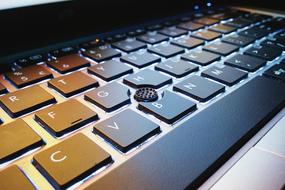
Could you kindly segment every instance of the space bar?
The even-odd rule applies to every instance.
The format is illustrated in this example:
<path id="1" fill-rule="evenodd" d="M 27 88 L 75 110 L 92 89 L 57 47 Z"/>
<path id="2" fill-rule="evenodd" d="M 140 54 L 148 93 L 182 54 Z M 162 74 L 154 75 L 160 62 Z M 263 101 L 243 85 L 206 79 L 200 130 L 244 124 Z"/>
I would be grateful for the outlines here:
<path id="1" fill-rule="evenodd" d="M 285 85 L 274 80 L 262 77 L 257 77 L 246 84 L 200 112 L 140 152 L 124 163 L 90 185 L 86 189 L 90 190 L 97 189 L 112 190 L 110 189 L 122 190 L 161 189 L 166 190 L 190 188 L 188 189 L 195 189 L 220 167 L 228 159 L 278 112 L 283 108 L 285 101 Z"/>

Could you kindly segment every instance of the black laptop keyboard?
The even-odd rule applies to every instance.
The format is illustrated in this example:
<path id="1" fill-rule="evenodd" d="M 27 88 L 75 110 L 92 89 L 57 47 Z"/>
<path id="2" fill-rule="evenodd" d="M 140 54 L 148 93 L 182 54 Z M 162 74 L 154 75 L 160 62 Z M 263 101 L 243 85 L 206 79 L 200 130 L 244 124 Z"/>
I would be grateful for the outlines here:
<path id="1" fill-rule="evenodd" d="M 282 53 L 285 49 L 285 21 L 281 18 L 275 18 L 263 15 L 231 10 L 225 10 L 212 14 L 198 14 L 182 17 L 107 37 L 103 39 L 98 39 L 71 47 L 65 47 L 40 55 L 33 55 L 15 62 L 14 71 L 4 73 L 5 84 L 0 86 L 0 104 L 2 108 L 14 121 L 7 124 L 3 117 L 0 132 L 0 165 L 7 166 L 29 154 L 33 154 L 32 164 L 54 187 L 67 188 L 84 179 L 88 179 L 102 170 L 111 171 L 117 160 L 100 145 L 104 144 L 124 157 L 137 152 L 166 133 L 170 132 L 175 126 L 211 104 L 233 90 L 239 91 L 239 87 L 245 84 L 257 75 L 261 75 L 285 82 L 285 63 L 282 59 Z M 156 89 L 159 99 L 153 102 L 138 102 L 133 97 L 136 90 L 145 87 Z M 59 140 L 56 145 L 50 145 L 41 135 L 39 131 L 35 132 L 23 119 L 30 116 L 47 131 L 51 138 Z M 30 183 L 21 178 L 21 174 L 17 168 L 11 167 L 0 172 L 0 180 L 5 180 L 6 172 L 25 189 L 31 188 Z M 97 135 L 103 140 L 98 146 L 86 136 L 78 132 L 93 123 L 92 135 Z M 14 86 L 7 89 L 7 81 Z M 62 98 L 55 98 L 52 94 L 56 94 Z M 33 182 L 33 176 L 29 176 L 29 181 Z M 166 131 L 160 124 L 168 127 Z"/>

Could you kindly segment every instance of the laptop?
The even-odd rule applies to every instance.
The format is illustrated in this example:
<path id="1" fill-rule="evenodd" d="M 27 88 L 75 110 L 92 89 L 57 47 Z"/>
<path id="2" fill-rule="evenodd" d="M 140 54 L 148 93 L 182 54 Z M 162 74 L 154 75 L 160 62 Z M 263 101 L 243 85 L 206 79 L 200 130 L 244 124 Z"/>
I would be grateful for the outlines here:
<path id="1" fill-rule="evenodd" d="M 182 189 L 217 190 L 285 190 L 285 176 L 285 82 L 285 24 L 282 3 L 252 1 L 248 2 L 188 1 L 157 2 L 145 1 L 126 2 L 96 1 L 16 0 L 0 2 L 1 37 L 0 66 L 1 73 L 0 86 L 0 190 L 62 189 L 111 190 L 178 190 Z"/>

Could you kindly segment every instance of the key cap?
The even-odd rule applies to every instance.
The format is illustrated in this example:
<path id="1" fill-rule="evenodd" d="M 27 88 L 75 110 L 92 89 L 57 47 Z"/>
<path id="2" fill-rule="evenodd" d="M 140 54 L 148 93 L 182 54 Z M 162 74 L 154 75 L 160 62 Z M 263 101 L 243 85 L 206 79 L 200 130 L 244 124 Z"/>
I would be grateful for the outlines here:
<path id="1" fill-rule="evenodd" d="M 270 68 L 264 72 L 264 75 L 268 77 L 269 77 L 283 81 L 285 81 L 285 68 L 284 64 L 277 64 L 279 65 L 275 65 Z"/>
<path id="2" fill-rule="evenodd" d="M 36 190 L 29 180 L 24 174 L 16 165 L 13 165 L 1 171 L 0 172 L 0 181 L 1 181 L 0 185 L 0 189 L 3 190 L 14 190 L 18 189 L 29 190 Z M 15 182 L 13 182 L 11 180 L 12 178 Z"/>
<path id="3" fill-rule="evenodd" d="M 130 98 L 131 93 L 129 89 L 126 87 L 116 82 L 113 82 L 101 87 L 100 87 L 85 94 L 84 99 L 94 104 L 102 109 L 107 112 L 110 112 L 120 108 L 126 105 L 131 103 Z"/>
<path id="4" fill-rule="evenodd" d="M 252 47 L 246 50 L 244 53 L 245 54 L 259 58 L 264 59 L 270 61 L 281 55 L 282 51 L 279 49 L 274 49 L 262 46 L 258 47 Z"/>
<path id="5" fill-rule="evenodd" d="M 150 65 L 154 63 L 162 61 L 161 60 L 161 58 L 159 57 L 144 51 L 140 51 L 138 52 L 126 55 L 122 57 L 121 56 L 121 61 L 125 62 L 139 68 L 142 68 Z"/>
<path id="6" fill-rule="evenodd" d="M 181 56 L 181 60 L 182 59 L 193 62 L 200 65 L 205 66 L 210 64 L 211 63 L 220 59 L 220 57 L 219 55 L 204 51 L 200 50 L 196 51 L 192 51 Z"/>
<path id="7" fill-rule="evenodd" d="M 246 30 L 240 32 L 237 34 L 244 36 L 252 38 L 257 39 L 261 38 L 269 34 L 270 33 L 266 30 L 262 28 L 257 27 L 254 27 L 250 28 Z"/>
<path id="8" fill-rule="evenodd" d="M 168 84 L 171 84 L 172 82 L 172 81 L 171 77 L 166 76 L 160 73 L 149 69 L 145 69 L 137 73 L 130 75 L 125 78 L 124 78 L 123 82 L 128 85 L 134 88 L 147 87 L 159 88 Z"/>
<path id="9" fill-rule="evenodd" d="M 219 168 L 273 117 L 283 108 L 285 97 L 285 85 L 276 81 L 262 77 L 257 77 L 247 83 L 218 101 L 214 103 L 171 131 L 170 133 L 144 149 L 134 156 L 124 164 L 119 166 L 88 186 L 85 190 L 91 190 L 95 188 L 102 189 L 112 189 L 114 181 L 118 182 L 116 185 L 116 190 L 133 189 L 139 190 L 146 189 L 162 189 L 166 190 L 177 189 L 196 189 Z M 153 173 L 149 176 L 149 168 L 152 168 Z M 153 180 L 153 175 L 160 176 Z M 167 181 L 172 181 L 172 183 L 164 183 Z M 184 163 L 182 164 L 172 164 L 174 163 Z"/>
<path id="10" fill-rule="evenodd" d="M 67 133 L 77 129 L 89 123 L 98 119 L 98 114 L 93 111 L 78 101 L 74 99 L 72 99 L 65 102 L 58 104 L 52 106 L 46 109 L 40 111 L 35 114 L 35 120 L 41 124 L 50 131 L 57 137 L 59 137 Z"/>
<path id="11" fill-rule="evenodd" d="M 219 42 L 213 42 L 208 44 L 203 47 L 203 50 L 205 50 L 213 53 L 220 54 L 220 55 L 225 56 L 234 52 L 235 51 L 237 51 L 239 47 L 234 45 L 229 44 L 218 41 Z"/>
<path id="12" fill-rule="evenodd" d="M 107 46 L 99 46 L 99 47 L 91 49 L 88 50 L 82 53 L 83 55 L 92 59 L 97 62 L 106 61 L 104 60 L 112 59 L 112 58 L 121 56 L 121 53 L 116 50 L 111 48 Z"/>
<path id="13" fill-rule="evenodd" d="M 145 28 L 150 31 L 154 31 L 159 30 L 163 28 L 163 25 L 159 24 L 153 24 L 155 25 L 151 25 Z"/>
<path id="14" fill-rule="evenodd" d="M 187 21 L 189 22 L 182 23 L 177 26 L 179 28 L 190 31 L 193 31 L 201 29 L 205 26 L 204 25 L 192 22 L 193 21 Z"/>
<path id="15" fill-rule="evenodd" d="M 0 163 L 2 163 L 13 159 L 24 154 L 25 153 L 33 149 L 40 147 L 43 143 L 43 142 L 39 135 L 32 130 L 22 119 L 19 119 L 2 126 L 1 125 L 0 132 L 1 137 L 0 140 Z"/>
<path id="16" fill-rule="evenodd" d="M 11 117 L 15 118 L 21 116 L 30 112 L 35 111 L 35 110 L 53 103 L 56 103 L 56 99 L 49 93 L 45 90 L 39 86 L 34 86 L 12 92 L 9 93 L 0 97 L 0 102 L 1 106 Z"/>
<path id="17" fill-rule="evenodd" d="M 216 32 L 222 33 L 223 34 L 227 34 L 232 32 L 236 30 L 236 28 L 222 24 L 220 24 L 209 28 L 209 30 Z"/>
<path id="18" fill-rule="evenodd" d="M 258 14 L 256 13 L 250 13 L 246 14 L 243 14 L 242 17 L 243 18 L 250 21 L 254 22 L 258 22 L 266 20 L 272 18 L 271 16 Z"/>
<path id="19" fill-rule="evenodd" d="M 215 24 L 219 22 L 220 21 L 215 19 L 204 17 L 203 18 L 197 19 L 192 22 L 194 22 L 208 26 Z"/>
<path id="20" fill-rule="evenodd" d="M 60 77 L 53 79 L 48 82 L 48 85 L 49 87 L 54 89 L 64 96 L 67 97 L 69 97 L 77 94 L 92 88 L 97 87 L 99 86 L 99 82 L 85 74 L 80 71 L 74 73 Z"/>
<path id="21" fill-rule="evenodd" d="M 277 41 L 268 40 L 266 40 L 260 43 L 261 46 L 265 46 L 273 49 L 279 49 L 283 51 L 285 51 L 285 40 L 284 42 L 280 41 L 280 42 L 276 40 Z"/>
<path id="22" fill-rule="evenodd" d="M 159 42 L 167 41 L 169 38 L 166 36 L 160 34 L 154 33 L 149 33 L 142 35 L 136 38 L 139 40 L 146 43 L 154 45 L 153 44 L 161 43 Z"/>
<path id="23" fill-rule="evenodd" d="M 101 78 L 106 81 L 110 81 L 120 77 L 128 74 L 133 73 L 133 69 L 125 64 L 118 61 L 110 60 L 100 64 L 98 64 L 88 68 L 88 73 L 94 74 L 95 75 Z"/>
<path id="24" fill-rule="evenodd" d="M 149 52 L 154 53 L 163 57 L 167 58 L 172 57 L 176 55 L 180 54 L 184 52 L 184 49 L 181 48 L 170 44 L 165 43 L 163 44 L 151 47 L 148 50 Z"/>
<path id="25" fill-rule="evenodd" d="M 226 25 L 238 28 L 243 28 L 251 24 L 252 22 L 248 20 L 244 19 L 240 17 L 236 18 L 235 18 L 231 21 L 224 23 Z"/>
<path id="26" fill-rule="evenodd" d="M 62 74 L 63 74 L 77 70 L 81 68 L 90 66 L 90 62 L 82 57 L 76 54 L 74 54 L 72 55 L 64 56 L 59 58 L 55 60 L 49 61 L 47 63 L 48 66 L 54 69 L 58 72 Z"/>
<path id="27" fill-rule="evenodd" d="M 16 71 L 10 72 L 5 74 L 5 78 L 9 80 L 11 82 L 17 87 L 20 88 L 36 83 L 53 77 L 52 73 L 47 70 L 47 69 L 40 65 L 34 65 L 32 66 L 26 67 L 18 70 Z"/>
<path id="28" fill-rule="evenodd" d="M 112 159 L 110 155 L 87 137 L 80 133 L 69 138 L 64 140 L 57 144 L 49 148 L 44 150 L 33 157 L 33 163 L 40 172 L 50 180 L 52 185 L 57 189 L 66 189 L 71 185 L 91 174 L 100 168 L 109 164 L 112 163 Z"/>
<path id="29" fill-rule="evenodd" d="M 139 109 L 147 113 L 153 114 L 154 116 L 163 121 L 169 124 L 171 124 L 193 111 L 196 110 L 196 104 L 191 101 L 169 91 L 164 91 L 163 95 L 161 99 L 155 102 L 149 103 L 151 102 L 140 102 L 138 108 Z"/>
<path id="30" fill-rule="evenodd" d="M 59 57 L 65 56 L 78 53 L 78 49 L 74 47 L 70 46 L 62 48 L 61 49 L 55 50 L 50 53 L 51 55 L 58 58 Z"/>
<path id="31" fill-rule="evenodd" d="M 214 66 L 202 72 L 201 75 L 214 80 L 220 82 L 229 86 L 231 86 L 237 83 L 243 79 L 247 77 L 247 73 L 243 71 L 227 66 L 223 66 L 222 68 L 216 67 L 218 66 Z"/>
<path id="32" fill-rule="evenodd" d="M 249 56 L 240 54 L 238 54 L 233 57 L 226 60 L 225 60 L 224 64 L 238 68 L 249 72 L 254 72 L 258 70 L 260 68 L 266 65 L 266 61 L 264 60 Z"/>
<path id="33" fill-rule="evenodd" d="M 221 39 L 221 41 L 235 45 L 239 46 L 244 47 L 254 42 L 254 39 L 252 38 L 250 38 L 236 34 L 235 34 L 228 36 Z"/>
<path id="34" fill-rule="evenodd" d="M 189 33 L 185 30 L 174 27 L 168 27 L 170 28 L 166 28 L 159 31 L 159 33 L 160 33 L 167 36 L 175 38 L 176 37 L 177 37 L 188 34 Z"/>
<path id="35" fill-rule="evenodd" d="M 178 78 L 183 77 L 191 73 L 199 70 L 199 67 L 195 65 L 185 61 L 177 59 L 170 59 L 166 61 L 158 64 L 155 67 L 156 70 L 164 72 Z"/>
<path id="36" fill-rule="evenodd" d="M 173 90 L 179 92 L 197 100 L 201 102 L 205 102 L 211 99 L 221 93 L 225 91 L 225 87 L 222 85 L 211 81 L 204 78 L 200 76 L 194 75 L 185 80 L 181 82 L 180 82 L 173 87 Z"/>
<path id="37" fill-rule="evenodd" d="M 210 41 L 215 39 L 221 37 L 221 34 L 219 33 L 207 30 L 202 30 L 204 31 L 200 31 L 192 33 L 191 36 L 197 38 L 207 41 Z"/>
<path id="38" fill-rule="evenodd" d="M 22 67 L 24 67 L 34 65 L 38 63 L 43 62 L 47 59 L 47 56 L 46 55 L 36 54 L 38 55 L 33 55 L 29 57 L 20 59 L 16 61 L 16 64 Z"/>
<path id="39" fill-rule="evenodd" d="M 1 83 L 0 84 L 0 94 L 4 94 L 8 92 L 7 88 Z"/>
<path id="40" fill-rule="evenodd" d="M 118 34 L 111 36 L 110 36 L 104 39 L 104 41 L 109 42 L 107 43 L 112 43 L 124 40 L 128 37 L 127 36 L 125 33 L 120 33 L 122 34 Z"/>
<path id="41" fill-rule="evenodd" d="M 141 28 L 134 30 L 127 33 L 128 36 L 133 37 L 134 37 L 145 34 L 146 32 L 146 30 Z"/>
<path id="42" fill-rule="evenodd" d="M 139 49 L 146 48 L 147 46 L 146 44 L 136 40 L 130 39 L 126 39 L 128 40 L 122 41 L 117 42 L 112 45 L 113 47 L 119 49 L 128 53 L 139 50 Z"/>
<path id="43" fill-rule="evenodd" d="M 79 47 L 85 49 L 85 50 L 88 49 L 104 45 L 104 41 L 103 40 L 99 38 L 95 38 L 94 40 L 87 42 L 84 43 L 79 45 Z"/>
<path id="44" fill-rule="evenodd" d="M 115 146 L 116 148 L 125 153 L 139 145 L 151 137 L 159 133 L 160 133 L 160 127 L 156 124 L 147 119 L 135 112 L 129 109 L 123 111 L 116 115 L 102 122 L 95 124 L 93 132 L 96 134 L 98 134 Z"/>
<path id="45" fill-rule="evenodd" d="M 204 44 L 204 41 L 202 40 L 190 37 L 182 37 L 184 38 L 175 39 L 170 42 L 173 44 L 179 46 L 183 48 L 191 49 L 201 45 Z"/>

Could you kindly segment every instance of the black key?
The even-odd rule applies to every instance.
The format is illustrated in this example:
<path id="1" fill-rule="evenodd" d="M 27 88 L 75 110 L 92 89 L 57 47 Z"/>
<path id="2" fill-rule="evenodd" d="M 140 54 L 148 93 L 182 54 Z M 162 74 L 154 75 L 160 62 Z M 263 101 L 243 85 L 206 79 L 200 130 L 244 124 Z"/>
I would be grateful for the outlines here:
<path id="1" fill-rule="evenodd" d="M 38 55 L 34 55 L 27 58 L 23 58 L 16 61 L 16 64 L 22 67 L 24 67 L 36 64 L 42 62 L 44 62 L 46 60 L 46 56 L 39 54 Z"/>
<path id="2" fill-rule="evenodd" d="M 72 99 L 65 102 L 58 104 L 54 105 L 50 107 L 40 111 L 35 114 L 35 120 L 42 124 L 44 127 L 51 131 L 54 135 L 58 137 L 81 127 L 97 119 L 98 119 L 98 114 L 93 111 L 89 108 L 84 105 L 77 100 L 73 99 Z"/>
<path id="3" fill-rule="evenodd" d="M 202 30 L 204 31 L 200 31 L 192 33 L 191 36 L 197 38 L 208 41 L 214 40 L 215 39 L 221 37 L 221 34 L 219 33 L 207 30 Z"/>
<path id="4" fill-rule="evenodd" d="M 77 94 L 92 88 L 96 87 L 100 86 L 99 85 L 98 81 L 92 78 L 86 74 L 80 71 L 74 73 L 56 78 L 49 81 L 48 84 L 49 87 L 54 89 L 64 96 L 67 97 L 69 97 Z"/>
<path id="5" fill-rule="evenodd" d="M 218 54 L 225 56 L 233 52 L 238 50 L 240 48 L 237 46 L 225 43 L 219 41 L 217 42 L 210 43 L 204 46 L 203 49 L 204 50 L 212 52 Z"/>
<path id="6" fill-rule="evenodd" d="M 204 78 L 200 76 L 195 75 L 177 84 L 173 87 L 173 90 L 179 92 L 197 100 L 203 102 L 205 102 L 211 99 L 221 93 L 225 91 L 225 87 L 222 85 L 211 81 Z"/>
<path id="7" fill-rule="evenodd" d="M 3 190 L 14 190 L 18 189 L 29 190 L 36 190 L 36 189 L 30 181 L 20 169 L 15 165 L 12 165 L 7 168 L 1 171 L 0 172 L 0 179 L 1 183 L 0 188 Z M 16 181 L 16 183 L 11 182 L 11 178 L 12 179 Z"/>
<path id="8" fill-rule="evenodd" d="M 204 18 L 197 19 L 192 22 L 194 22 L 208 26 L 215 24 L 219 22 L 219 20 L 214 19 L 206 17 L 202 17 Z"/>
<path id="9" fill-rule="evenodd" d="M 109 43 L 113 43 L 116 42 L 121 41 L 127 38 L 127 35 L 124 33 L 120 33 L 122 34 L 118 34 L 111 36 L 110 36 L 106 38 L 105 37 L 105 41 Z"/>
<path id="10" fill-rule="evenodd" d="M 127 39 L 127 40 L 117 42 L 112 44 L 113 47 L 119 49 L 128 53 L 133 52 L 131 51 L 136 51 L 143 48 L 145 48 L 148 46 L 144 43 L 136 40 L 131 39 Z"/>
<path id="11" fill-rule="evenodd" d="M 7 88 L 1 83 L 0 84 L 0 94 L 3 94 L 8 92 Z"/>
<path id="12" fill-rule="evenodd" d="M 159 30 L 163 28 L 163 25 L 159 24 L 154 24 L 156 25 L 151 25 L 145 28 L 150 31 L 154 31 Z"/>
<path id="13" fill-rule="evenodd" d="M 190 37 L 185 37 L 177 39 L 171 41 L 172 44 L 177 45 L 184 48 L 191 49 L 203 44 L 204 44 L 204 41 L 202 40 Z"/>
<path id="14" fill-rule="evenodd" d="M 55 60 L 48 61 L 47 64 L 50 67 L 54 69 L 60 73 L 63 74 L 77 70 L 81 68 L 90 66 L 90 62 L 84 58 L 76 54 L 71 55 L 65 56 L 59 58 Z"/>
<path id="15" fill-rule="evenodd" d="M 121 61 L 125 62 L 134 66 L 140 68 L 147 66 L 148 66 L 154 63 L 162 61 L 161 60 L 161 58 L 159 57 L 144 51 L 140 51 L 138 52 L 126 55 L 122 57 L 121 56 Z"/>
<path id="16" fill-rule="evenodd" d="M 249 72 L 254 72 L 258 70 L 260 68 L 264 66 L 265 66 L 266 62 L 265 60 L 260 59 L 246 55 L 238 54 L 233 57 L 229 59 L 225 60 L 224 64 L 232 66 Z"/>
<path id="17" fill-rule="evenodd" d="M 67 56 L 65 55 L 76 54 L 78 51 L 78 49 L 74 47 L 68 46 L 70 47 L 65 47 L 54 51 L 50 53 L 52 56 L 56 57 Z"/>
<path id="18" fill-rule="evenodd" d="M 204 25 L 192 22 L 193 21 L 187 21 L 189 22 L 182 23 L 177 26 L 179 28 L 190 31 L 194 31 L 200 29 L 201 29 L 205 26 Z"/>
<path id="19" fill-rule="evenodd" d="M 274 41 L 270 40 L 265 40 L 263 41 L 262 41 L 260 45 L 263 46 L 264 46 L 275 49 L 279 49 L 283 51 L 285 51 L 285 41 L 281 41 L 279 42 L 278 40 Z"/>
<path id="20" fill-rule="evenodd" d="M 240 32 L 237 34 L 244 36 L 252 38 L 257 39 L 261 38 L 269 34 L 269 33 L 266 29 L 257 27 L 257 26 L 250 28 Z"/>
<path id="21" fill-rule="evenodd" d="M 247 73 L 234 68 L 228 66 L 224 66 L 220 68 L 216 66 L 214 66 L 202 72 L 201 75 L 209 78 L 227 85 L 230 86 L 231 86 L 237 83 L 243 79 L 247 77 Z"/>
<path id="22" fill-rule="evenodd" d="M 66 189 L 71 185 L 83 179 L 97 170 L 113 162 L 110 155 L 91 140 L 86 136 L 80 133 L 66 139 L 65 139 L 59 143 L 44 150 L 40 152 L 33 157 L 33 163 L 40 172 L 50 180 L 52 185 L 57 189 Z"/>
<path id="23" fill-rule="evenodd" d="M 281 41 L 285 41 L 285 31 L 281 31 L 283 32 L 280 32 L 274 35 L 273 37 L 277 40 Z"/>
<path id="24" fill-rule="evenodd" d="M 121 56 L 121 53 L 116 50 L 111 48 L 107 46 L 99 46 L 99 47 L 92 49 L 87 50 L 81 54 L 92 59 L 98 62 L 104 61 L 112 58 Z"/>
<path id="25" fill-rule="evenodd" d="M 220 24 L 209 28 L 209 30 L 216 32 L 223 33 L 223 34 L 227 34 L 232 32 L 236 30 L 236 28 L 222 24 Z"/>
<path id="26" fill-rule="evenodd" d="M 102 39 L 98 38 L 95 39 L 89 42 L 85 42 L 85 43 L 79 45 L 81 49 L 82 48 L 86 50 L 87 49 L 88 49 L 104 45 L 104 41 Z"/>
<path id="27" fill-rule="evenodd" d="M 17 157 L 33 149 L 37 148 L 42 145 L 43 145 L 43 142 L 40 136 L 29 127 L 22 119 L 19 119 L 2 126 L 1 125 L 0 132 L 1 137 L 0 140 L 0 163 L 2 163 L 8 161 Z"/>
<path id="28" fill-rule="evenodd" d="M 164 75 L 156 71 L 150 70 L 151 69 L 146 69 L 137 73 L 130 75 L 125 78 L 124 78 L 123 82 L 128 85 L 134 88 L 147 87 L 159 88 L 165 85 L 173 83 L 172 82 L 172 78 Z"/>
<path id="29" fill-rule="evenodd" d="M 166 61 L 158 64 L 155 67 L 156 70 L 164 72 L 178 78 L 183 77 L 191 73 L 199 70 L 199 67 L 186 61 L 181 60 L 177 59 L 170 59 Z"/>
<path id="30" fill-rule="evenodd" d="M 254 39 L 252 38 L 247 37 L 236 34 L 235 34 L 228 36 L 221 39 L 221 41 L 235 45 L 243 47 L 248 45 L 254 42 Z"/>
<path id="31" fill-rule="evenodd" d="M 151 47 L 148 50 L 149 52 L 157 54 L 166 58 L 172 57 L 178 54 L 180 54 L 184 52 L 184 49 L 181 48 L 170 44 L 165 43 L 163 44 Z"/>
<path id="32" fill-rule="evenodd" d="M 285 65 L 283 64 L 277 64 L 279 65 L 275 65 L 270 68 L 264 72 L 264 75 L 272 78 L 280 80 L 284 82 L 285 82 Z"/>
<path id="33" fill-rule="evenodd" d="M 133 69 L 125 64 L 121 62 L 112 60 L 110 60 L 100 64 L 98 64 L 88 68 L 88 72 L 97 76 L 101 78 L 106 81 L 110 81 L 125 75 L 129 74 L 133 72 Z"/>
<path id="34" fill-rule="evenodd" d="M 270 61 L 281 55 L 282 51 L 279 49 L 275 49 L 263 46 L 258 46 L 260 47 L 252 47 L 246 50 L 244 53 L 248 55 L 256 57 Z"/>
<path id="35" fill-rule="evenodd" d="M 171 28 L 166 28 L 159 31 L 159 33 L 160 33 L 167 36 L 175 38 L 175 37 L 179 37 L 179 36 L 188 34 L 188 31 L 174 27 L 169 27 Z"/>
<path id="36" fill-rule="evenodd" d="M 181 56 L 182 59 L 196 63 L 203 66 L 209 65 L 211 63 L 220 59 L 220 57 L 219 55 L 204 51 L 200 50 L 196 51 L 192 51 Z"/>
<path id="37" fill-rule="evenodd" d="M 266 20 L 272 18 L 271 16 L 265 15 L 254 13 L 247 13 L 249 14 L 244 14 L 243 13 L 242 18 L 249 20 L 253 22 L 258 22 Z"/>
<path id="38" fill-rule="evenodd" d="M 251 24 L 252 22 L 248 20 L 244 19 L 240 17 L 239 18 L 235 18 L 231 21 L 224 23 L 226 25 L 238 28 L 243 28 Z"/>
<path id="39" fill-rule="evenodd" d="M 46 69 L 46 68 L 41 65 L 34 65 L 26 67 L 25 67 L 21 69 L 11 72 L 5 74 L 5 78 L 12 82 L 13 84 L 19 88 L 20 88 L 36 83 L 53 77 L 52 73 Z"/>
<path id="40" fill-rule="evenodd" d="M 147 113 L 153 114 L 155 116 L 159 119 L 169 124 L 173 123 L 181 118 L 185 116 L 189 113 L 195 110 L 196 110 L 196 104 L 191 101 L 180 96 L 172 92 L 168 91 L 164 91 L 164 92 L 161 99 L 155 102 L 140 102 L 138 108 L 139 109 Z"/>
<path id="41" fill-rule="evenodd" d="M 37 86 L 34 86 L 23 89 L 17 91 L 11 92 L 0 97 L 0 103 L 3 109 L 8 112 L 9 115 L 14 118 L 28 113 L 40 108 L 56 102 L 55 98 L 52 95 L 42 88 L 40 86 L 36 85 Z"/>
<path id="42" fill-rule="evenodd" d="M 133 30 L 127 33 L 127 35 L 131 37 L 135 37 L 146 33 L 146 30 L 144 29 L 140 29 L 142 28 L 134 30 Z"/>
<path id="43" fill-rule="evenodd" d="M 85 93 L 84 99 L 94 104 L 107 112 L 110 112 L 120 108 L 126 105 L 131 103 L 130 98 L 130 90 L 126 87 L 116 82 L 113 82 L 108 84 L 91 91 L 86 94 Z"/>
<path id="44" fill-rule="evenodd" d="M 94 133 L 98 134 L 111 143 L 117 148 L 124 153 L 139 145 L 145 141 L 149 138 L 159 133 L 160 133 L 160 128 L 158 125 L 143 117 L 137 113 L 129 109 L 128 109 L 104 121 L 99 123 L 94 126 Z"/>
<path id="45" fill-rule="evenodd" d="M 166 41 L 169 39 L 167 36 L 155 33 L 149 33 L 142 35 L 136 38 L 139 40 L 146 43 L 151 44 L 156 44 L 161 42 Z"/>

